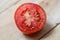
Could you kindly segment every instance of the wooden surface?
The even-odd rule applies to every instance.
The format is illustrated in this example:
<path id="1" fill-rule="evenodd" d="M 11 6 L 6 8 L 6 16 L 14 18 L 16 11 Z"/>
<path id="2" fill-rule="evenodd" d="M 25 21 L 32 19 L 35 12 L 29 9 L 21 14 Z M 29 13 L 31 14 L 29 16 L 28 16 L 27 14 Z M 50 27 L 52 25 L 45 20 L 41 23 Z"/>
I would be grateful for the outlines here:
<path id="1" fill-rule="evenodd" d="M 36 1 L 36 0 L 22 0 L 22 1 L 21 0 L 5 0 L 3 1 L 3 0 L 0 0 L 0 40 L 60 40 L 60 31 L 59 30 L 60 30 L 60 0 L 57 1 L 56 0 L 52 0 L 52 2 L 51 2 L 48 6 L 45 6 L 45 4 L 42 3 L 40 3 L 40 1 Z M 45 27 L 40 31 L 39 32 L 33 35 L 29 36 L 23 34 L 23 33 L 18 30 L 18 28 L 16 26 L 14 21 L 14 14 L 18 6 L 21 5 L 22 3 L 25 3 L 25 2 L 33 2 L 33 3 L 36 3 L 40 5 L 41 4 L 41 6 L 45 9 L 46 12 L 46 15 L 47 15 L 47 21 Z M 53 3 L 52 5 L 51 3 Z M 47 5 L 47 4 L 46 5 Z"/>

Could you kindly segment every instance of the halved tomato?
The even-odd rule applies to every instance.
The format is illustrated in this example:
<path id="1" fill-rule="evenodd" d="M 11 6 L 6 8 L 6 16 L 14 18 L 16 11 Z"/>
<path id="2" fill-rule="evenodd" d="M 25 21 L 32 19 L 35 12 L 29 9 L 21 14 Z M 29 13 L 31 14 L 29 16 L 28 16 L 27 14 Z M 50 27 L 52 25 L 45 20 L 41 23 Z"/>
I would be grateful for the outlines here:
<path id="1" fill-rule="evenodd" d="M 20 5 L 16 11 L 14 16 L 15 22 L 19 30 L 20 30 L 25 34 L 31 34 L 36 32 L 42 29 L 44 26 L 46 22 L 46 14 L 42 7 L 36 4 L 32 3 L 25 3 L 21 5 L 21 7 Z"/>

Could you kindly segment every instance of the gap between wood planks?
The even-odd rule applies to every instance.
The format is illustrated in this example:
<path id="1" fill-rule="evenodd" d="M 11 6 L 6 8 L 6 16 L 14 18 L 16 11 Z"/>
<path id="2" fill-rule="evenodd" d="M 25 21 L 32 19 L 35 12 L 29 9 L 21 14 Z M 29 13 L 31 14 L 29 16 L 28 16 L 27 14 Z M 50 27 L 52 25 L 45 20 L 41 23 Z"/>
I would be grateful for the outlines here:
<path id="1" fill-rule="evenodd" d="M 54 29 L 59 25 L 60 25 L 60 23 L 56 23 L 56 25 L 51 29 L 38 39 L 39 40 L 45 36 Z"/>
<path id="2" fill-rule="evenodd" d="M 5 9 L 0 12 L 0 15 L 2 13 L 11 7 L 15 5 L 22 0 L 19 0 L 17 1 Z"/>

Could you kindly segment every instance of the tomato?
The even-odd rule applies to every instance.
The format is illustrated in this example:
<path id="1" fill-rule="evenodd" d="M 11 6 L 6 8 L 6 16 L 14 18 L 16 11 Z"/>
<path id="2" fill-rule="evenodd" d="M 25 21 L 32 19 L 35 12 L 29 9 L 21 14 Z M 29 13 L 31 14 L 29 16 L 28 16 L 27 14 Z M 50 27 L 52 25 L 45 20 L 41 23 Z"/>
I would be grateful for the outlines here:
<path id="1" fill-rule="evenodd" d="M 19 30 L 20 30 L 25 34 L 31 34 L 36 32 L 42 29 L 44 26 L 46 22 L 46 14 L 42 7 L 36 4 L 32 3 L 25 3 L 23 4 L 17 8 L 17 9 L 14 16 L 15 22 Z"/>

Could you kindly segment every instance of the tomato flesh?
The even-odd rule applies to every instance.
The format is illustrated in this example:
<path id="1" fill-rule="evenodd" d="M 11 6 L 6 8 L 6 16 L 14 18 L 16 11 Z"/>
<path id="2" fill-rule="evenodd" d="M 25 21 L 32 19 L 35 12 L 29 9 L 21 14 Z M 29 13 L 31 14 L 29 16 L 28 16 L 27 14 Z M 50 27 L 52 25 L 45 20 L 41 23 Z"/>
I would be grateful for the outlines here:
<path id="1" fill-rule="evenodd" d="M 46 22 L 46 14 L 42 7 L 36 4 L 32 3 L 25 3 L 20 6 L 18 8 L 15 13 L 14 17 L 15 21 L 16 24 L 19 29 L 20 30 L 25 34 L 31 34 L 36 32 L 42 29 L 44 26 Z"/>

